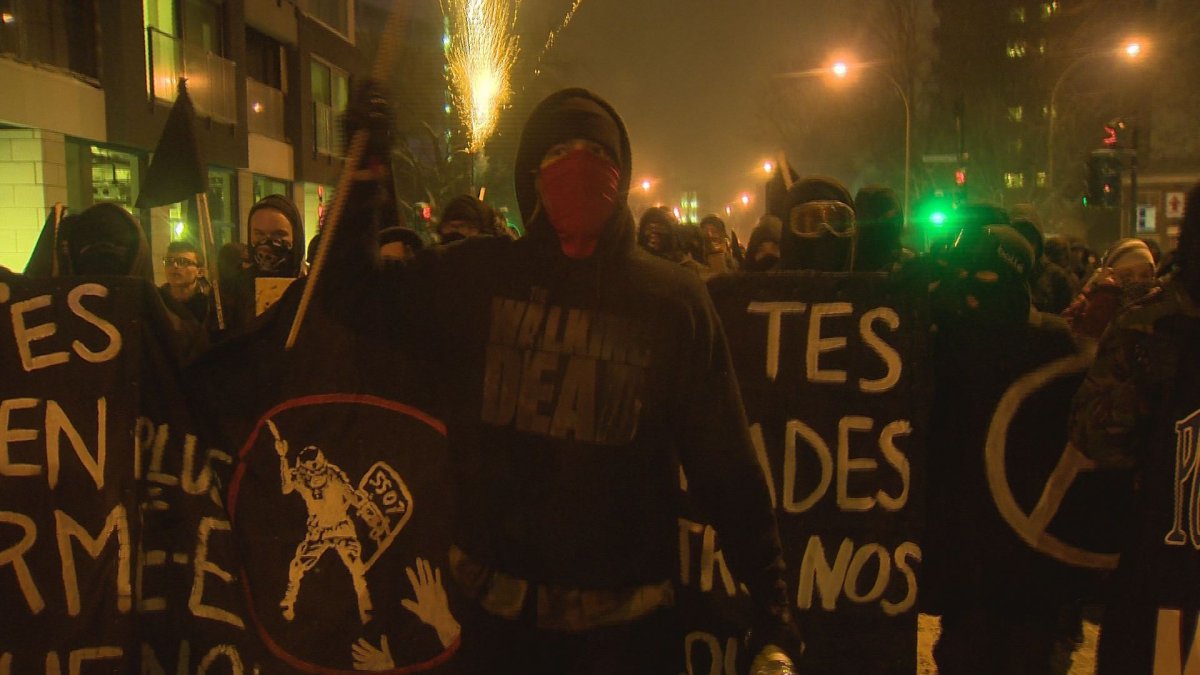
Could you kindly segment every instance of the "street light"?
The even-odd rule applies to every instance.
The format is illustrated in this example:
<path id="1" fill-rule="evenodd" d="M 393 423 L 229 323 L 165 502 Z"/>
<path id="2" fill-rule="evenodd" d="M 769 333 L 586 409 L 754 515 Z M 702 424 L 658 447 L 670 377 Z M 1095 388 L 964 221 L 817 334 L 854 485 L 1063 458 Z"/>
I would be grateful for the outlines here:
<path id="1" fill-rule="evenodd" d="M 1058 77 L 1051 91 L 1049 107 L 1049 116 L 1047 146 L 1047 186 L 1053 196 L 1055 187 L 1054 178 L 1054 164 L 1055 156 L 1054 152 L 1058 94 L 1063 84 L 1071 73 L 1075 71 L 1080 65 L 1096 59 L 1113 56 L 1114 52 L 1129 61 L 1134 62 L 1140 60 L 1143 55 L 1144 45 L 1140 40 L 1131 39 L 1126 41 L 1116 50 L 1107 49 L 1086 53 L 1068 65 Z"/>
<path id="2" fill-rule="evenodd" d="M 905 90 L 891 74 L 885 70 L 880 72 L 893 85 L 903 104 L 905 113 L 904 150 L 904 197 L 903 220 L 907 226 L 910 207 L 910 178 L 911 156 L 911 108 L 909 98 Z M 845 60 L 836 60 L 829 67 L 829 71 L 835 78 L 846 79 L 850 73 L 851 65 Z M 860 68 L 867 68 L 875 64 L 864 63 L 854 65 Z"/>
<path id="3" fill-rule="evenodd" d="M 773 173 L 775 167 L 773 163 L 769 160 L 763 162 L 762 167 L 763 172 L 769 175 Z"/>
<path id="4" fill-rule="evenodd" d="M 641 182 L 641 187 L 644 192 L 649 192 L 652 186 L 652 182 L 648 179 L 643 179 Z"/>

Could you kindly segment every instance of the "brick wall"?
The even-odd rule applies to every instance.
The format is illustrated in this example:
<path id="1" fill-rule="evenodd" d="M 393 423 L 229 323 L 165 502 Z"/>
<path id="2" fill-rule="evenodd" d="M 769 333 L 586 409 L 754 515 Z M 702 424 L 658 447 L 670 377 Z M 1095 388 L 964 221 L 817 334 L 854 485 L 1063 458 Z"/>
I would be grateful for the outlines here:
<path id="1" fill-rule="evenodd" d="M 23 270 L 40 232 L 49 207 L 59 201 L 67 204 L 66 155 L 65 142 L 62 134 L 34 129 L 0 129 L 0 264 L 16 271 Z"/>

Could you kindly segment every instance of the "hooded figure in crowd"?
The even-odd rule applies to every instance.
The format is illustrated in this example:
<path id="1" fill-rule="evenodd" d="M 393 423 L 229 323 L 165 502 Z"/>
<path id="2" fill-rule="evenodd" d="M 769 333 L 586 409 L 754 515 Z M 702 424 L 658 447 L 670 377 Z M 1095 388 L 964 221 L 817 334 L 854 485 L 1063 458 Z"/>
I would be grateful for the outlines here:
<path id="1" fill-rule="evenodd" d="M 1144 242 L 1140 239 L 1128 238 L 1115 242 L 1105 256 L 1100 267 L 1084 285 L 1080 293 L 1063 313 L 1076 336 L 1098 340 L 1120 311 L 1142 298 L 1157 285 L 1153 256 Z"/>
<path id="2" fill-rule="evenodd" d="M 782 235 L 782 224 L 777 217 L 770 215 L 764 215 L 752 232 L 747 246 L 743 271 L 766 271 L 774 269 L 778 266 L 780 258 L 780 243 Z"/>
<path id="3" fill-rule="evenodd" d="M 1071 417 L 1070 441 L 1102 468 L 1125 468 L 1134 471 L 1137 489 L 1131 508 L 1134 518 L 1126 536 L 1103 619 L 1097 655 L 1097 675 L 1185 671 L 1194 661 L 1193 625 L 1200 608 L 1200 518 L 1195 507 L 1200 431 L 1200 284 L 1200 184 L 1187 193 L 1177 252 L 1178 272 L 1118 317 L 1101 339 L 1095 361 L 1075 397 Z M 1126 249 L 1128 254 L 1143 257 L 1136 250 Z"/>
<path id="4" fill-rule="evenodd" d="M 1040 273 L 1034 282 L 1034 300 L 1038 310 L 1056 314 L 1065 311 L 1080 290 L 1081 281 L 1070 268 L 1070 252 L 1069 243 L 1062 237 L 1052 236 L 1044 240 L 1044 253 L 1040 267 Z"/>
<path id="5" fill-rule="evenodd" d="M 1072 582 L 1075 574 L 1022 542 L 1001 517 L 991 495 L 984 450 L 991 422 L 1000 402 L 1016 378 L 1077 351 L 1064 322 L 1051 314 L 1032 313 L 1028 278 L 1035 253 L 1026 239 L 1012 227 L 997 225 L 964 229 L 935 262 L 936 276 L 930 303 L 936 327 L 934 342 L 935 390 L 928 427 L 927 527 L 923 563 L 922 610 L 942 615 L 942 634 L 933 651 L 940 673 L 1054 673 L 1071 654 L 1074 630 L 1059 626 L 1060 613 L 1075 606 Z M 1010 427 L 1008 448 L 1018 445 L 1038 454 L 1062 453 L 1062 441 L 1046 431 L 1051 422 Z M 1028 462 L 1008 462 L 1010 484 L 1025 485 L 1038 470 Z M 1035 437 L 1023 431 L 1033 427 Z"/>
<path id="6" fill-rule="evenodd" d="M 256 277 L 286 277 L 295 278 L 301 276 L 305 259 L 305 234 L 302 216 L 293 202 L 285 196 L 276 194 L 264 197 L 252 206 L 248 217 L 249 247 L 252 274 Z"/>
<path id="7" fill-rule="evenodd" d="M 848 190 L 833 178 L 809 177 L 795 182 L 787 192 L 781 240 L 781 270 L 854 271 L 858 236 L 855 219 L 854 203 Z"/>
<path id="8" fill-rule="evenodd" d="M 677 232 L 679 223 L 667 207 L 658 206 L 649 208 L 642 215 L 638 224 L 638 245 L 652 255 L 668 260 L 677 261 L 680 256 Z"/>
<path id="9" fill-rule="evenodd" d="M 699 224 L 700 231 L 703 238 L 705 257 L 703 261 L 707 267 L 710 275 L 734 271 L 736 266 L 729 234 L 723 220 L 714 214 L 709 214 L 702 219 Z"/>
<path id="10" fill-rule="evenodd" d="M 42 278 L 52 276 L 52 257 L 56 255 L 58 276 L 108 275 L 139 277 L 153 283 L 154 275 L 148 244 L 140 226 L 132 214 L 116 203 L 103 202 L 94 205 L 76 215 L 67 215 L 62 218 L 55 233 L 52 220 L 53 214 L 48 218 L 25 271 L 28 276 Z"/>
<path id="11" fill-rule="evenodd" d="M 369 249 L 355 243 L 375 235 L 350 219 L 348 235 L 334 240 L 330 275 L 360 279 L 397 305 L 388 313 L 431 329 L 430 341 L 446 386 L 445 417 L 456 479 L 456 518 L 449 574 L 470 600 L 462 613 L 463 641 L 455 663 L 468 672 L 489 672 L 556 673 L 573 671 L 636 673 L 679 672 L 682 665 L 672 604 L 678 568 L 677 493 L 681 466 L 692 497 L 721 534 L 725 559 L 750 590 L 755 628 L 743 654 L 754 655 L 771 643 L 796 656 L 801 648 L 791 621 L 781 548 L 765 481 L 753 451 L 722 328 L 703 284 L 686 269 L 637 249 L 635 222 L 627 204 L 632 158 L 625 126 L 609 104 L 584 89 L 566 89 L 550 96 L 534 109 L 522 133 L 514 171 L 517 195 L 527 234 L 522 240 L 486 236 L 421 252 L 411 266 L 364 275 Z"/>
<path id="12" fill-rule="evenodd" d="M 88 276 L 121 276 L 138 278 L 148 283 L 154 289 L 154 275 L 149 244 L 140 225 L 131 213 L 117 203 L 103 202 L 89 207 L 79 214 L 63 216 L 55 228 L 54 212 L 49 215 L 25 270 L 26 275 L 33 278 Z M 177 357 L 183 361 L 190 361 L 208 347 L 208 340 L 202 325 L 194 318 L 177 314 L 168 310 L 156 288 L 149 295 L 153 298 L 148 302 L 151 321 L 160 321 L 169 327 L 175 341 L 171 346 Z"/>
<path id="13" fill-rule="evenodd" d="M 496 227 L 496 215 L 494 210 L 486 203 L 470 195 L 460 195 L 449 200 L 443 210 L 437 231 L 442 244 L 448 244 L 471 236 L 484 235 L 493 236 L 499 234 Z"/>
<path id="14" fill-rule="evenodd" d="M 892 189 L 881 186 L 867 186 L 860 189 L 854 197 L 855 221 L 858 231 L 855 270 L 870 271 L 888 271 L 912 257 L 910 252 L 907 256 L 901 244 L 904 225 L 904 215 L 903 206 Z"/>

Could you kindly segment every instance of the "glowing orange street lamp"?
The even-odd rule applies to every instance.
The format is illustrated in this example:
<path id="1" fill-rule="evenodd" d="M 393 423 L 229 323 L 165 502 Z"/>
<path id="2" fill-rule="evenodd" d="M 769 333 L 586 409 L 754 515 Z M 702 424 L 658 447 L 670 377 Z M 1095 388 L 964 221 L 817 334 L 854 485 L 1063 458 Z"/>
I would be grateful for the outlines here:
<path id="1" fill-rule="evenodd" d="M 652 186 L 652 182 L 648 179 L 643 179 L 641 182 L 641 187 L 644 192 L 649 192 Z"/>
<path id="2" fill-rule="evenodd" d="M 836 77 L 841 78 L 845 78 L 849 72 L 849 65 L 844 61 L 839 60 L 833 63 L 830 68 L 831 73 Z"/>
<path id="3" fill-rule="evenodd" d="M 743 206 L 748 206 L 750 202 L 750 195 L 747 193 L 742 193 L 740 197 L 740 201 Z"/>
<path id="4" fill-rule="evenodd" d="M 762 167 L 763 172 L 769 175 L 773 173 L 775 167 L 773 163 L 769 160 L 763 162 Z"/>

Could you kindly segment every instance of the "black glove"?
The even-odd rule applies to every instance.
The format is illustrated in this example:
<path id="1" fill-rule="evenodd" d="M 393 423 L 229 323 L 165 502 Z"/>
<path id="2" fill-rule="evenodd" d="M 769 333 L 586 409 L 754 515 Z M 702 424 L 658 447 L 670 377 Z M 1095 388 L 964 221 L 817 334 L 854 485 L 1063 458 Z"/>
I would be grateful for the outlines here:
<path id="1" fill-rule="evenodd" d="M 385 97 L 382 85 L 370 79 L 364 79 L 353 95 L 342 118 L 343 144 L 344 151 L 348 151 L 349 144 L 357 131 L 365 129 L 368 133 L 368 144 L 357 168 L 362 168 L 389 164 L 393 145 L 392 118 L 390 107 Z"/>

